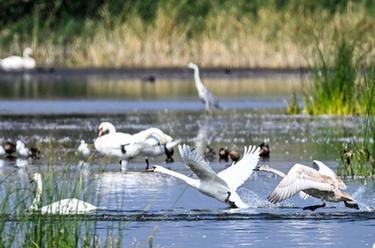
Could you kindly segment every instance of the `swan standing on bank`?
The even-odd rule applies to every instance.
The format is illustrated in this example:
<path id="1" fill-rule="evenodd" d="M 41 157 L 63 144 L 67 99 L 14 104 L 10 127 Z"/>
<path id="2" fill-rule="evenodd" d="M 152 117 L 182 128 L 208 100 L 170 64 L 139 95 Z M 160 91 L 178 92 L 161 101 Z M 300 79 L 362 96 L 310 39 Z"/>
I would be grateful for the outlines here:
<path id="1" fill-rule="evenodd" d="M 133 135 L 127 133 L 117 132 L 114 126 L 108 122 L 104 122 L 99 125 L 99 132 L 98 137 L 95 141 L 95 149 L 105 155 L 118 157 L 122 160 L 121 163 L 122 168 L 126 169 L 127 160 L 139 155 L 150 156 L 158 156 L 165 153 L 169 158 L 173 152 L 173 148 L 178 145 L 179 141 L 174 141 L 170 136 L 163 133 L 160 129 L 154 128 L 150 128 Z"/>
<path id="2" fill-rule="evenodd" d="M 296 164 L 290 169 L 288 173 L 280 182 L 273 192 L 268 196 L 268 200 L 272 203 L 276 203 L 289 198 L 295 194 L 301 191 L 313 197 L 320 199 L 324 203 L 321 205 L 317 205 L 305 207 L 303 209 L 313 211 L 321 207 L 325 207 L 326 205 L 325 201 L 334 202 L 338 202 L 343 201 L 346 207 L 351 208 L 359 209 L 358 203 L 347 193 L 344 191 L 347 187 L 345 184 L 330 168 L 320 161 L 314 160 L 313 164 L 315 169 L 300 164 Z"/>
<path id="3" fill-rule="evenodd" d="M 198 66 L 195 64 L 190 62 L 187 67 L 190 68 L 194 70 L 194 75 L 195 85 L 199 95 L 200 100 L 205 104 L 205 110 L 209 112 L 213 109 L 219 109 L 221 108 L 219 104 L 219 102 L 214 94 L 208 90 L 201 80 L 200 78 Z"/>
<path id="4" fill-rule="evenodd" d="M 39 211 L 43 214 L 58 214 L 62 215 L 87 213 L 87 212 L 99 210 L 99 208 L 89 203 L 73 198 L 64 199 L 45 206 L 39 208 L 40 199 L 41 197 L 43 188 L 42 183 L 42 177 L 40 173 L 35 173 L 32 178 L 32 182 L 36 182 L 37 185 L 35 197 L 29 210 L 35 211 Z"/>
<path id="5" fill-rule="evenodd" d="M 244 149 L 244 154 L 241 160 L 227 168 L 216 174 L 206 161 L 196 151 L 192 151 L 189 146 L 185 145 L 179 146 L 179 150 L 181 157 L 186 164 L 196 175 L 199 179 L 194 179 L 177 172 L 165 168 L 161 166 L 156 165 L 148 171 L 163 173 L 179 179 L 204 194 L 214 198 L 222 202 L 229 204 L 230 207 L 239 208 L 247 208 L 248 204 L 244 203 L 236 192 L 237 188 L 243 184 L 249 177 L 251 175 L 259 160 L 259 149 L 255 146 L 250 146 Z"/>
<path id="6" fill-rule="evenodd" d="M 35 61 L 31 56 L 33 52 L 31 48 L 28 47 L 24 49 L 22 57 L 18 56 L 11 56 L 0 60 L 0 68 L 7 71 L 18 70 L 27 70 L 34 69 L 36 64 Z"/>

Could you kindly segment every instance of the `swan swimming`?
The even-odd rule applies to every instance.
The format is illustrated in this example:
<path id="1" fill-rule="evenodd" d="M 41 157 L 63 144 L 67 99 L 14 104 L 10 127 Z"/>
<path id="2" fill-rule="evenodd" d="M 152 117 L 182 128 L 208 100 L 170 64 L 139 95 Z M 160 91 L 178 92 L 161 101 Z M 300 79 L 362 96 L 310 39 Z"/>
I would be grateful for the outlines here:
<path id="1" fill-rule="evenodd" d="M 34 59 L 30 56 L 34 53 L 33 52 L 31 48 L 28 47 L 24 49 L 22 57 L 18 56 L 10 56 L 6 58 L 0 60 L 0 67 L 4 70 L 8 71 L 17 70 L 21 70 L 25 69 L 26 70 L 34 69 L 36 64 Z"/>
<path id="2" fill-rule="evenodd" d="M 302 191 L 312 197 L 320 199 L 323 203 L 322 205 L 317 205 L 305 207 L 303 209 L 313 211 L 321 207 L 325 207 L 326 205 L 325 201 L 334 202 L 338 202 L 343 201 L 346 207 L 350 208 L 359 209 L 358 203 L 347 193 L 344 191 L 347 187 L 343 181 L 336 175 L 336 173 L 323 163 L 315 159 L 313 164 L 315 169 L 297 163 L 290 169 L 288 173 L 280 182 L 274 190 L 268 197 L 268 200 L 272 203 L 276 203 L 289 198 L 298 192 Z"/>
<path id="3" fill-rule="evenodd" d="M 150 128 L 137 133 L 133 135 L 127 133 L 117 132 L 113 124 L 108 122 L 104 122 L 99 125 L 99 130 L 98 137 L 95 141 L 95 149 L 104 155 L 113 156 L 120 158 L 122 167 L 126 167 L 127 161 L 139 155 L 150 156 L 152 157 L 161 155 L 165 153 L 170 159 L 173 152 L 173 148 L 179 144 L 179 140 L 174 140 L 159 129 L 155 128 Z"/>
<path id="4" fill-rule="evenodd" d="M 196 89 L 197 89 L 200 100 L 205 104 L 205 110 L 209 112 L 213 109 L 221 109 L 219 102 L 214 94 L 208 90 L 206 86 L 203 83 L 200 78 L 199 71 L 199 69 L 197 65 L 191 62 L 186 66 L 194 70 L 194 76 Z"/>
<path id="5" fill-rule="evenodd" d="M 180 146 L 179 144 L 179 151 L 182 159 L 186 164 L 196 175 L 199 179 L 194 179 L 177 172 L 170 170 L 158 165 L 154 165 L 152 169 L 149 169 L 150 172 L 157 172 L 169 175 L 179 179 L 183 181 L 190 186 L 207 195 L 227 204 L 231 207 L 236 208 L 246 208 L 249 206 L 242 201 L 240 197 L 236 192 L 237 188 L 243 184 L 249 177 L 251 175 L 259 160 L 259 153 L 260 151 L 258 147 L 254 146 L 245 147 L 242 159 L 236 163 L 218 173 L 215 172 L 203 158 L 203 157 L 186 145 Z"/>
<path id="6" fill-rule="evenodd" d="M 33 177 L 31 182 L 36 182 L 37 185 L 35 197 L 30 208 L 31 211 L 38 211 L 44 214 L 58 214 L 62 215 L 77 214 L 87 213 L 87 212 L 99 210 L 99 208 L 89 203 L 73 198 L 64 199 L 39 208 L 40 199 L 42 194 L 42 177 L 40 173 L 34 173 Z"/>

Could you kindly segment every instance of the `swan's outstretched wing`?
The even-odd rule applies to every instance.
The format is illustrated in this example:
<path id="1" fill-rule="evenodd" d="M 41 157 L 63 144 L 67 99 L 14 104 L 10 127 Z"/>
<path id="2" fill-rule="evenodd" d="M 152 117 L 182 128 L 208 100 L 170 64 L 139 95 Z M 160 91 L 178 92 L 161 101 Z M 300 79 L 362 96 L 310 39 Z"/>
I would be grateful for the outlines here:
<path id="1" fill-rule="evenodd" d="M 225 181 L 218 177 L 215 172 L 203 158 L 202 156 L 195 151 L 194 150 L 192 151 L 188 145 L 182 145 L 184 146 L 179 145 L 178 147 L 179 149 L 180 155 L 182 159 L 191 170 L 196 174 L 198 178 L 204 181 L 209 181 L 216 180 L 220 182 L 221 183 L 226 185 Z"/>
<path id="2" fill-rule="evenodd" d="M 323 176 L 317 171 L 313 169 L 300 164 L 295 164 L 290 170 L 285 178 L 283 178 L 273 192 L 268 196 L 268 200 L 273 203 L 279 202 L 289 198 L 295 194 L 301 191 L 310 189 L 314 189 L 322 191 L 332 191 L 334 188 L 333 183 L 334 182 L 327 177 Z"/>
<path id="3" fill-rule="evenodd" d="M 313 163 L 314 168 L 316 168 L 319 172 L 320 174 L 325 175 L 332 178 L 333 181 L 334 179 L 336 186 L 340 189 L 345 190 L 347 187 L 343 181 L 337 176 L 335 172 L 322 162 L 317 160 L 314 160 Z"/>
<path id="4" fill-rule="evenodd" d="M 222 171 L 218 173 L 218 177 L 222 178 L 228 185 L 230 189 L 235 190 L 245 182 L 252 173 L 256 166 L 259 160 L 259 156 L 260 150 L 257 146 L 250 146 L 244 148 L 244 154 L 241 160 Z"/>

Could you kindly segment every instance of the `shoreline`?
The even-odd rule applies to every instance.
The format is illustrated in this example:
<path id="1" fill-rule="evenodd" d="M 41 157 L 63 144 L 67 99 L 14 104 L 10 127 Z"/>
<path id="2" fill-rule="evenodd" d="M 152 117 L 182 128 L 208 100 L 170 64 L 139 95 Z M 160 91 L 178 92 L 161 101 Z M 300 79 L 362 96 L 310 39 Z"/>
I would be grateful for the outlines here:
<path id="1" fill-rule="evenodd" d="M 153 82 L 158 79 L 192 79 L 193 70 L 183 67 L 151 67 L 143 68 L 139 67 L 135 68 L 102 68 L 98 67 L 76 68 L 52 67 L 39 67 L 33 70 L 23 71 L 8 71 L 0 70 L 0 79 L 9 79 L 31 77 L 34 79 L 50 79 L 54 80 L 61 79 L 99 78 L 112 79 L 139 79 L 148 82 Z M 241 68 L 219 67 L 208 67 L 206 68 L 201 68 L 200 70 L 202 78 L 222 78 L 229 79 L 254 78 L 296 76 L 304 77 L 313 72 L 313 69 L 301 67 L 299 68 Z"/>

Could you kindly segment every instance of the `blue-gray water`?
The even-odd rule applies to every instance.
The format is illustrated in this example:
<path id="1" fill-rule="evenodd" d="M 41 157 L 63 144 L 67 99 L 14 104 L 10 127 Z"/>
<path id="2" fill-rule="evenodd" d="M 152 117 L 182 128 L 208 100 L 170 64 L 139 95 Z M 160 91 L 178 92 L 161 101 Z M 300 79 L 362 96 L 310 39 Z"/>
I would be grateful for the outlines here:
<path id="1" fill-rule="evenodd" d="M 112 85 L 121 83 L 100 81 L 100 89 L 112 86 L 116 89 L 104 96 L 89 94 L 90 90 L 79 90 L 59 96 L 52 86 L 63 87 L 57 82 L 50 82 L 48 94 L 35 96 L 31 92 L 18 97 L 10 92 L 19 92 L 7 81 L 8 96 L 0 93 L 0 141 L 21 139 L 30 145 L 35 145 L 42 149 L 42 159 L 33 161 L 0 160 L 0 196 L 5 198 L 7 183 L 19 184 L 21 188 L 32 189 L 29 180 L 31 172 L 41 171 L 45 181 L 57 180 L 59 193 L 53 192 L 53 200 L 74 196 L 107 209 L 98 212 L 96 216 L 88 216 L 86 222 L 90 223 L 95 219 L 99 238 L 105 239 L 109 229 L 122 238 L 123 247 L 146 246 L 147 240 L 152 234 L 154 246 L 167 247 L 325 247 L 371 247 L 375 240 L 375 181 L 371 179 L 345 179 L 349 191 L 360 204 L 360 210 L 347 209 L 342 203 L 329 203 L 327 207 L 313 212 L 301 210 L 304 206 L 321 203 L 315 199 L 301 200 L 296 196 L 277 205 L 271 204 L 265 199 L 281 179 L 264 173 L 254 173 L 238 191 L 240 195 L 252 208 L 241 210 L 229 210 L 225 205 L 194 190 L 177 180 L 164 175 L 144 172 L 144 157 L 132 160 L 126 173 L 120 172 L 117 160 L 105 158 L 95 153 L 87 161 L 74 152 L 82 138 L 92 145 L 97 133 L 97 126 L 102 121 L 111 121 L 120 131 L 134 133 L 151 126 L 160 128 L 173 137 L 201 150 L 208 144 L 216 151 L 223 146 L 242 151 L 243 146 L 267 141 L 271 148 L 271 158 L 266 163 L 285 172 L 296 162 L 311 165 L 312 159 L 319 159 L 335 169 L 343 143 L 359 141 L 363 121 L 358 117 L 332 117 L 328 116 L 310 117 L 302 115 L 290 116 L 283 114 L 286 102 L 297 83 L 275 91 L 270 89 L 284 82 L 262 82 L 270 87 L 269 92 L 249 81 L 234 82 L 230 80 L 221 84 L 228 88 L 243 87 L 247 90 L 241 94 L 228 90 L 228 95 L 218 92 L 225 110 L 207 116 L 202 112 L 203 106 L 197 99 L 193 90 L 177 93 L 180 97 L 169 96 L 164 93 L 159 95 L 147 88 L 134 98 L 124 96 L 124 100 L 113 94 L 123 89 Z M 151 159 L 151 163 L 157 163 L 187 175 L 193 174 L 180 162 L 179 155 L 174 154 L 175 163 L 165 164 L 162 157 Z M 228 163 L 219 163 L 217 157 L 210 163 L 216 172 L 226 168 Z M 30 190 L 22 191 L 26 204 L 31 204 L 33 195 Z M 78 81 L 79 89 L 91 89 L 90 83 Z M 73 194 L 74 186 L 70 182 L 80 182 L 81 192 Z M 35 82 L 36 92 L 43 92 L 38 87 L 46 84 Z M 51 172 L 51 168 L 55 168 L 54 177 L 47 179 Z M 180 85 L 191 84 L 191 81 L 180 81 Z M 52 194 L 46 188 L 43 194 Z M 45 205 L 50 199 L 43 197 Z"/>

